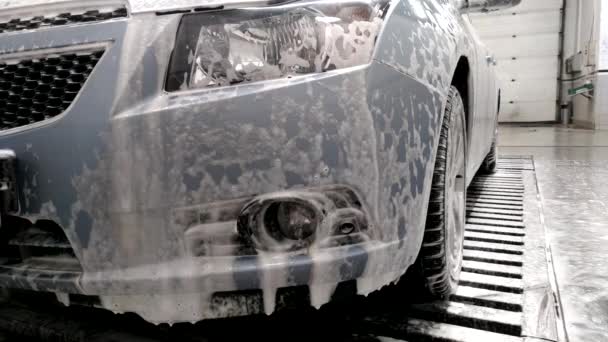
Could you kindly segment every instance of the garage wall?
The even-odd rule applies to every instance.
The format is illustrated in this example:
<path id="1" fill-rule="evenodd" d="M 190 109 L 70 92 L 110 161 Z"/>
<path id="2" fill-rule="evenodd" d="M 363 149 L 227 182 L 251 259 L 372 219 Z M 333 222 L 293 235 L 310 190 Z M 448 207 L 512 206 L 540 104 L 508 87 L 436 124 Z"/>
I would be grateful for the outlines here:
<path id="1" fill-rule="evenodd" d="M 589 82 L 597 86 L 597 58 L 599 30 L 601 20 L 600 15 L 601 0 L 568 0 L 567 15 L 576 17 L 576 23 L 574 34 L 569 34 L 565 35 L 565 41 L 573 40 L 574 51 L 566 51 L 565 57 L 567 58 L 576 53 L 581 55 L 580 61 L 581 72 L 563 75 L 565 98 L 572 102 L 572 121 L 577 127 L 588 128 L 595 128 L 597 123 L 596 118 L 594 99 L 587 96 L 579 95 L 572 97 L 567 96 L 567 90 L 572 88 L 581 86 Z"/>
<path id="2" fill-rule="evenodd" d="M 598 63 L 597 72 L 597 81 L 594 99 L 595 119 L 596 120 L 595 129 L 608 130 L 608 1 L 604 0 L 599 2 L 599 6 L 602 10 L 595 10 L 600 12 L 600 19 L 598 45 L 598 55 L 597 59 Z"/>
<path id="3" fill-rule="evenodd" d="M 564 43 L 564 56 L 567 58 L 575 54 L 580 55 L 579 62 L 580 72 L 571 74 L 563 73 L 562 78 L 562 103 L 572 110 L 570 121 L 577 127 L 596 129 L 608 129 L 608 0 L 566 0 Z M 595 88 L 593 93 L 578 95 L 572 97 L 567 94 L 568 89 L 579 87 L 591 83 Z"/>
<path id="4" fill-rule="evenodd" d="M 502 122 L 532 122 L 557 121 L 558 108 L 560 61 L 562 10 L 563 0 L 523 0 L 519 6 L 502 11 L 485 14 L 471 14 L 471 19 L 481 38 L 493 53 L 498 61 L 499 78 L 502 91 L 501 112 L 499 119 Z"/>

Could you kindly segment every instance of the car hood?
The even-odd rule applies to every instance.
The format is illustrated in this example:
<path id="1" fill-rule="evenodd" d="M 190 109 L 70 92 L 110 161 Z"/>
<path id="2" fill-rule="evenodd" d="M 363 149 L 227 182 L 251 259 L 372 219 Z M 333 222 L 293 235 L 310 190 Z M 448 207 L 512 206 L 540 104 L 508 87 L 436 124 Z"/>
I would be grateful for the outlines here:
<path id="1" fill-rule="evenodd" d="M 80 0 L 0 0 L 0 16 L 5 12 L 15 11 L 19 11 L 34 7 L 40 8 L 49 7 L 57 7 L 68 6 L 72 8 L 80 6 L 89 8 L 97 4 L 101 5 L 116 4 L 126 4 L 130 9 L 130 13 L 158 12 L 194 8 L 216 7 L 222 5 L 229 7 L 260 5 L 266 5 L 281 2 L 276 0 L 121 0 L 88 0 L 84 1 Z"/>

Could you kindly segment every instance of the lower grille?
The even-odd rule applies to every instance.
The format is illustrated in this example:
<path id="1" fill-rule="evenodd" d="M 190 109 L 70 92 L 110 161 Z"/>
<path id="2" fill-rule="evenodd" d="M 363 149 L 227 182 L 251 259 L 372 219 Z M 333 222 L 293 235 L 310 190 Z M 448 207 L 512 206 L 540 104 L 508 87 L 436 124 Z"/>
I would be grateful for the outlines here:
<path id="1" fill-rule="evenodd" d="M 18 264 L 30 258 L 46 257 L 45 258 L 60 256 L 62 257 L 75 258 L 74 252 L 64 231 L 57 223 L 49 220 L 39 220 L 33 223 L 28 220 L 17 216 L 3 215 L 2 220 L 2 230 L 0 233 L 0 259 L 9 264 Z"/>
<path id="2" fill-rule="evenodd" d="M 38 291 L 45 291 L 71 293 L 80 293 L 78 280 L 82 272 L 82 268 L 63 230 L 57 223 L 47 220 L 40 220 L 33 223 L 28 220 L 19 217 L 6 215 L 2 217 L 2 229 L 0 229 L 0 288 L 34 289 Z"/>
<path id="3" fill-rule="evenodd" d="M 0 60 L 0 131 L 28 125 L 50 119 L 62 113 L 69 107 L 80 91 L 91 73 L 104 53 L 103 49 L 81 51 L 72 51 L 61 54 L 51 54 L 38 57 L 30 56 L 19 59 Z"/>

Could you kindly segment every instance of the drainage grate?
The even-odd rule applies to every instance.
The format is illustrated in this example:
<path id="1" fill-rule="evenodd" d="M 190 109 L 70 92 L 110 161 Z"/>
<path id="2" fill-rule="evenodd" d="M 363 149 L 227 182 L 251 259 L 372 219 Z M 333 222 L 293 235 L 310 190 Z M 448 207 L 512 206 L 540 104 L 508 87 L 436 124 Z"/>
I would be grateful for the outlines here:
<path id="1" fill-rule="evenodd" d="M 419 335 L 452 341 L 519 341 L 522 334 L 523 308 L 523 277 L 522 273 L 524 245 L 523 203 L 524 197 L 523 177 L 520 170 L 526 169 L 527 164 L 515 159 L 506 162 L 502 159 L 499 163 L 499 171 L 494 175 L 477 177 L 473 182 L 468 192 L 467 205 L 467 214 L 462 271 L 458 290 L 447 302 L 424 304 L 412 306 L 414 318 L 428 322 L 413 325 L 410 335 Z M 421 327 L 418 332 L 415 327 Z"/>
<path id="2" fill-rule="evenodd" d="M 523 277 L 525 228 L 524 221 L 524 180 L 522 170 L 532 169 L 532 161 L 524 158 L 503 159 L 499 161 L 498 172 L 492 175 L 480 175 L 475 178 L 468 191 L 467 206 L 467 214 L 462 271 L 458 290 L 448 301 L 411 305 L 407 316 L 391 337 L 404 338 L 409 341 L 424 341 L 509 342 L 522 341 L 524 313 L 524 284 Z"/>
<path id="3" fill-rule="evenodd" d="M 509 171 L 534 170 L 534 166 L 533 161 L 530 157 L 514 156 L 503 156 L 497 161 L 497 165 L 500 170 L 507 172 Z"/>

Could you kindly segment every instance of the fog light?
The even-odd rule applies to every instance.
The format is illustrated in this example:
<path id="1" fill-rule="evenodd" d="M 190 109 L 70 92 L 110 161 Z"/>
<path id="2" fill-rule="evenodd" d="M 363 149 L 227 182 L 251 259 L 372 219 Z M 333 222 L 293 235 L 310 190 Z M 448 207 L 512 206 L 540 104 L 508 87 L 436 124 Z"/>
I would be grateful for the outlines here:
<path id="1" fill-rule="evenodd" d="M 356 228 L 354 224 L 350 222 L 347 222 L 340 225 L 339 230 L 341 234 L 347 235 L 353 233 L 356 229 Z"/>
<path id="2" fill-rule="evenodd" d="M 305 240 L 314 234 L 317 224 L 317 219 L 314 211 L 310 208 L 304 205 L 294 202 L 279 202 L 269 206 L 265 213 L 264 222 L 271 235 L 280 235 L 280 237 L 292 240 Z"/>

